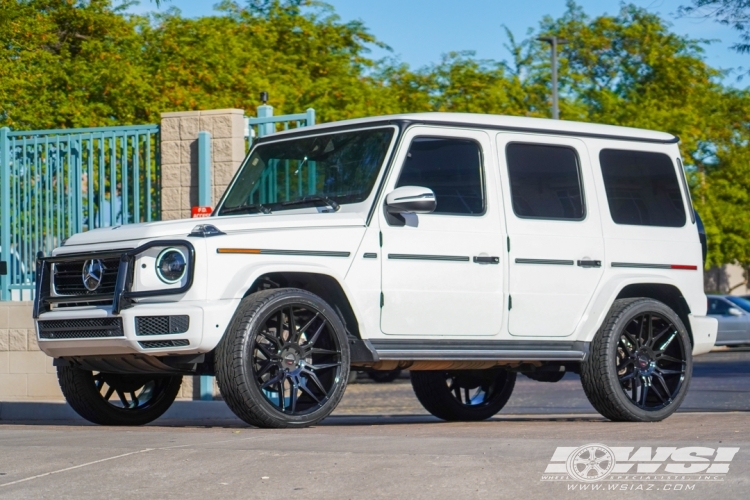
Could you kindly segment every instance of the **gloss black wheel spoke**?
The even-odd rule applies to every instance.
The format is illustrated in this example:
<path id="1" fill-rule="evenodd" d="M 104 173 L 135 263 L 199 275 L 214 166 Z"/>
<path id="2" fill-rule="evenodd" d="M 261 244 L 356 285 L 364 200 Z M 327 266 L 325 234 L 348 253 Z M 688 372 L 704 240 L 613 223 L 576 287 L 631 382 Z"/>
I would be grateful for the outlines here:
<path id="1" fill-rule="evenodd" d="M 104 397 L 105 401 L 109 401 L 115 391 L 114 387 L 109 386 L 107 391 Z"/>
<path id="2" fill-rule="evenodd" d="M 274 344 L 274 345 L 277 349 L 281 347 L 283 345 L 280 339 L 273 335 L 269 332 L 265 331 L 263 331 L 258 334 L 270 342 Z"/>
<path id="3" fill-rule="evenodd" d="M 661 354 L 661 355 L 657 354 L 657 360 L 660 361 L 666 361 L 674 363 L 684 363 L 684 361 L 668 355 Z"/>
<path id="4" fill-rule="evenodd" d="M 261 351 L 266 358 L 268 360 L 272 360 L 276 358 L 276 353 L 272 353 L 268 348 L 266 345 L 259 343 L 256 344 L 257 349 Z"/>
<path id="5" fill-rule="evenodd" d="M 331 363 L 316 365 L 309 365 L 309 367 L 313 370 L 322 370 L 341 366 L 341 362 L 337 362 L 335 363 Z"/>
<path id="6" fill-rule="evenodd" d="M 288 415 L 301 415 L 313 412 L 325 405 L 331 394 L 340 382 L 340 372 L 342 365 L 341 348 L 335 332 L 323 313 L 305 304 L 296 303 L 291 305 L 287 304 L 269 313 L 264 323 L 258 327 L 258 333 L 249 352 L 252 358 L 253 376 L 264 397 L 276 410 Z M 276 335 L 271 334 L 276 329 Z"/>
<path id="7" fill-rule="evenodd" d="M 289 336 L 286 342 L 293 343 L 297 343 L 299 339 L 298 337 L 298 333 L 296 325 L 296 320 L 293 306 L 288 308 L 289 332 Z"/>
<path id="8" fill-rule="evenodd" d="M 312 381 L 320 391 L 321 393 L 325 395 L 326 391 L 321 382 L 315 373 L 307 371 L 304 373 L 307 375 L 308 379 Z"/>
<path id="9" fill-rule="evenodd" d="M 261 389 L 266 390 L 272 386 L 277 384 L 281 381 L 282 381 L 284 377 L 283 373 L 279 373 L 272 377 L 261 385 Z"/>
<path id="10" fill-rule="evenodd" d="M 685 370 L 673 370 L 657 368 L 656 371 L 662 375 L 666 375 L 683 374 Z"/>
<path id="11" fill-rule="evenodd" d="M 683 343 L 676 326 L 667 318 L 656 312 L 647 312 L 636 317 L 622 330 L 617 345 L 617 354 L 615 368 L 622 390 L 633 404 L 644 410 L 659 410 L 672 403 L 674 395 L 678 394 L 683 382 L 686 366 L 686 347 Z M 632 329 L 636 324 L 638 333 L 634 335 L 627 329 Z"/>
<path id="12" fill-rule="evenodd" d="M 309 350 L 309 353 L 313 355 L 317 354 L 322 355 L 334 355 L 339 354 L 339 351 L 332 350 L 328 349 L 313 348 Z"/>
<path id="13" fill-rule="evenodd" d="M 304 384 L 300 384 L 300 389 L 316 401 L 316 403 L 320 404 L 321 400 Z"/>
<path id="14" fill-rule="evenodd" d="M 672 396 L 671 392 L 664 379 L 662 375 L 658 373 L 653 374 L 657 380 L 658 380 L 661 387 L 664 391 L 668 400 L 671 400 Z"/>
<path id="15" fill-rule="evenodd" d="M 313 346 L 320 336 L 324 328 L 326 327 L 327 323 L 324 319 L 323 322 L 319 326 L 315 333 L 309 341 L 308 340 L 308 345 Z"/>
<path id="16" fill-rule="evenodd" d="M 262 369 L 258 370 L 257 375 L 259 377 L 261 377 L 266 374 L 269 370 L 275 366 L 277 365 L 271 361 L 267 361 L 261 368 Z"/>
<path id="17" fill-rule="evenodd" d="M 307 332 L 307 330 L 311 327 L 313 323 L 320 315 L 321 314 L 316 312 L 314 316 L 299 330 L 300 334 L 301 335 Z"/>
<path id="18" fill-rule="evenodd" d="M 293 415 L 296 411 L 297 401 L 299 389 L 296 385 L 293 385 L 291 390 L 290 397 L 290 411 Z"/>
<path id="19" fill-rule="evenodd" d="M 116 388 L 116 392 L 120 400 L 124 407 L 129 407 L 129 403 L 123 392 L 124 391 L 118 390 Z"/>

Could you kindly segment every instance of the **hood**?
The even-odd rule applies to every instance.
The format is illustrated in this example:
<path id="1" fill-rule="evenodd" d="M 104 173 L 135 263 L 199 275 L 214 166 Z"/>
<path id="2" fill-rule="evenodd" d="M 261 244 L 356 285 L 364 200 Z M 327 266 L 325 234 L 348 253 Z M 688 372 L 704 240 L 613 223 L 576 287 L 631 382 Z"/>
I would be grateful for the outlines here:
<path id="1" fill-rule="evenodd" d="M 231 234 L 254 231 L 283 230 L 299 228 L 365 226 L 365 220 L 359 213 L 298 213 L 296 214 L 280 214 L 266 215 L 260 214 L 187 219 L 133 224 L 96 229 L 71 236 L 65 243 L 64 248 L 111 243 L 126 243 L 120 246 L 131 246 L 126 242 L 132 242 L 132 246 L 137 246 L 142 240 L 149 240 L 157 238 L 177 238 L 186 237 L 196 225 L 211 224 L 224 233 Z"/>

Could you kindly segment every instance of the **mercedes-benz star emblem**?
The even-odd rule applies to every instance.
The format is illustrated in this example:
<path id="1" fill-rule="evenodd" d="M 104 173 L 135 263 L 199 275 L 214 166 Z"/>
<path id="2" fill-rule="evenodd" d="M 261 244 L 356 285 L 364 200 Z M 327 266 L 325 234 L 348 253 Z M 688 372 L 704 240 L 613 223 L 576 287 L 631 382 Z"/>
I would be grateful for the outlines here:
<path id="1" fill-rule="evenodd" d="M 102 281 L 104 273 L 104 267 L 102 261 L 97 259 L 86 260 L 83 267 L 82 278 L 83 284 L 88 291 L 92 292 L 98 289 Z"/>

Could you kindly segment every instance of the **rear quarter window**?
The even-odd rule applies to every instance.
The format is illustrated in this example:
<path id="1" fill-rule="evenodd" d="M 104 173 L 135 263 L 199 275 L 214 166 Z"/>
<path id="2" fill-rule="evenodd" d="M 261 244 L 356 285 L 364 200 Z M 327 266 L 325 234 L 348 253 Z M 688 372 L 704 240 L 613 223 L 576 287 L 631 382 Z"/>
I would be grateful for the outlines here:
<path id="1" fill-rule="evenodd" d="M 662 153 L 625 150 L 605 149 L 600 152 L 600 161 L 608 203 L 612 220 L 618 224 L 669 227 L 683 227 L 686 222 L 686 215 L 675 167 L 670 157 Z"/>

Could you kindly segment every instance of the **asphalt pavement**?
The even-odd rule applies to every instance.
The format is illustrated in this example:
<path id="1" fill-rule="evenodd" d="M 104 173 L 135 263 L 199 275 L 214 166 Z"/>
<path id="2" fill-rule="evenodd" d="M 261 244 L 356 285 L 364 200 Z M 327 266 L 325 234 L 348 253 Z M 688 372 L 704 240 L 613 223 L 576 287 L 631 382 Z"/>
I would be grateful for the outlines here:
<path id="1" fill-rule="evenodd" d="M 199 498 L 386 498 L 390 499 L 537 498 L 656 498 L 748 499 L 750 486 L 750 350 L 713 353 L 696 359 L 693 383 L 681 411 L 663 422 L 650 424 L 610 423 L 592 411 L 574 374 L 555 384 L 539 383 L 521 376 L 508 406 L 492 420 L 478 423 L 443 423 L 423 412 L 405 378 L 390 384 L 359 383 L 351 385 L 336 413 L 314 428 L 289 430 L 258 430 L 222 413 L 201 421 L 169 417 L 142 428 L 114 428 L 90 426 L 75 418 L 55 425 L 29 425 L 19 422 L 0 424 L 0 498 Z M 549 474 L 566 468 L 565 457 L 587 458 L 574 448 L 594 443 L 611 453 L 613 466 L 631 468 L 628 474 L 609 473 L 600 480 L 584 482 L 568 474 Z M 681 473 L 693 467 L 705 471 L 701 474 Z"/>

